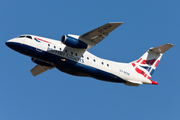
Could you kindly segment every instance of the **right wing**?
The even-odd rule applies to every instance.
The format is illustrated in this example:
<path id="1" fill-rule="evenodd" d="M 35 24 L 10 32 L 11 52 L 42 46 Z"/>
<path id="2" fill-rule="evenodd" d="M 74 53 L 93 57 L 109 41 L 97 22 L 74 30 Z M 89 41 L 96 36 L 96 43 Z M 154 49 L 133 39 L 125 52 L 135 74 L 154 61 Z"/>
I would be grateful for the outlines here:
<path id="1" fill-rule="evenodd" d="M 111 32 L 115 29 L 122 24 L 124 23 L 122 22 L 111 22 L 109 23 L 108 23 L 91 31 L 88 32 L 80 36 L 79 39 L 89 45 L 89 49 L 90 48 L 95 45 L 99 43 L 101 41 Z"/>
<path id="2" fill-rule="evenodd" d="M 31 72 L 33 76 L 36 76 L 50 69 L 54 68 L 55 67 L 50 67 L 38 65 L 36 65 L 32 70 L 31 68 Z"/>

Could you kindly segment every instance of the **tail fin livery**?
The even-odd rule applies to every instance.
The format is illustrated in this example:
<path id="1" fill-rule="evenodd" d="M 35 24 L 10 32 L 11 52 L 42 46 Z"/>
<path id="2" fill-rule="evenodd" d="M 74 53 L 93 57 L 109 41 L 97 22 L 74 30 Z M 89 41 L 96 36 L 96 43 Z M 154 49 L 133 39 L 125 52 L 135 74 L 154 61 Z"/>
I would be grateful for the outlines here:
<path id="1" fill-rule="evenodd" d="M 151 48 L 145 53 L 136 61 L 131 63 L 133 67 L 134 67 L 136 72 L 144 76 L 145 78 L 150 79 L 158 64 L 164 52 L 165 52 L 173 46 L 173 45 L 168 43 L 163 45 L 162 45 L 155 48 Z"/>

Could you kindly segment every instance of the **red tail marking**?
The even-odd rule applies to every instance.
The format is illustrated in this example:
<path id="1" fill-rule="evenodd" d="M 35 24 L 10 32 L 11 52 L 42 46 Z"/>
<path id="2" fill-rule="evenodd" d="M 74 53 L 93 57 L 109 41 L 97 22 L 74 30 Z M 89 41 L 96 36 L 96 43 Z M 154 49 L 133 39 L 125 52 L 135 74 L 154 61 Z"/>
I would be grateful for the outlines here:
<path id="1" fill-rule="evenodd" d="M 144 60 L 140 63 L 142 64 L 146 64 L 146 60 Z"/>
<path id="2" fill-rule="evenodd" d="M 158 83 L 154 81 L 150 80 L 152 84 L 158 85 Z"/>
<path id="3" fill-rule="evenodd" d="M 159 62 L 159 61 L 158 59 L 155 65 L 156 68 L 157 66 Z"/>
<path id="4" fill-rule="evenodd" d="M 132 63 L 132 66 L 135 67 L 136 66 L 135 63 Z"/>
<path id="5" fill-rule="evenodd" d="M 138 73 L 142 74 L 143 72 L 143 71 L 136 67 L 135 69 Z"/>
<path id="6" fill-rule="evenodd" d="M 136 67 L 135 69 L 136 71 L 137 72 L 141 74 L 142 73 L 142 69 L 141 71 L 140 69 Z"/>
<path id="7" fill-rule="evenodd" d="M 150 80 L 151 77 L 149 76 L 146 78 Z"/>
<path id="8" fill-rule="evenodd" d="M 148 75 L 146 74 L 143 76 L 146 77 Z"/>
<path id="9" fill-rule="evenodd" d="M 144 76 L 145 74 L 145 72 L 143 70 L 141 74 Z"/>
<path id="10" fill-rule="evenodd" d="M 141 58 L 136 62 L 138 63 L 143 59 Z"/>

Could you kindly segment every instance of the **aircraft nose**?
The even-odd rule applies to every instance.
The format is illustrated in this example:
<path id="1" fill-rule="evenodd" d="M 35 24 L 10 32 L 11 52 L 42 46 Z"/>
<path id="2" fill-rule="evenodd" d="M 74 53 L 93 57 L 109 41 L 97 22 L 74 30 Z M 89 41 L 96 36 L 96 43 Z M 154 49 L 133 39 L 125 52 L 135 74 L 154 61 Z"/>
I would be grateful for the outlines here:
<path id="1" fill-rule="evenodd" d="M 8 40 L 8 41 L 4 43 L 10 48 L 16 51 L 18 51 L 20 49 L 21 45 L 21 44 L 16 42 L 12 40 Z"/>
<path id="2" fill-rule="evenodd" d="M 4 43 L 9 47 L 12 46 L 9 44 L 11 43 L 7 41 L 7 42 Z"/>
<path id="3" fill-rule="evenodd" d="M 14 45 L 13 44 L 15 43 L 8 41 L 4 43 L 10 48 L 13 48 Z"/>

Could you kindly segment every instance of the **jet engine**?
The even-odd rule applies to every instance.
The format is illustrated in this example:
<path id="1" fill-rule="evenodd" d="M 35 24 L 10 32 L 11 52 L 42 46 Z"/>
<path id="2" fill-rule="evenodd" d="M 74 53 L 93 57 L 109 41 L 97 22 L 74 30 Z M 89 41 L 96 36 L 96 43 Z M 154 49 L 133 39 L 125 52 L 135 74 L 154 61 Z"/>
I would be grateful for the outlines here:
<path id="1" fill-rule="evenodd" d="M 54 67 L 54 66 L 41 60 L 35 58 L 31 58 L 31 59 L 33 62 L 42 66 L 50 67 Z"/>
<path id="2" fill-rule="evenodd" d="M 66 45 L 73 48 L 83 49 L 87 49 L 87 46 L 89 46 L 85 43 L 81 41 L 80 40 L 70 36 L 64 35 L 63 35 L 61 39 L 61 42 Z"/>

